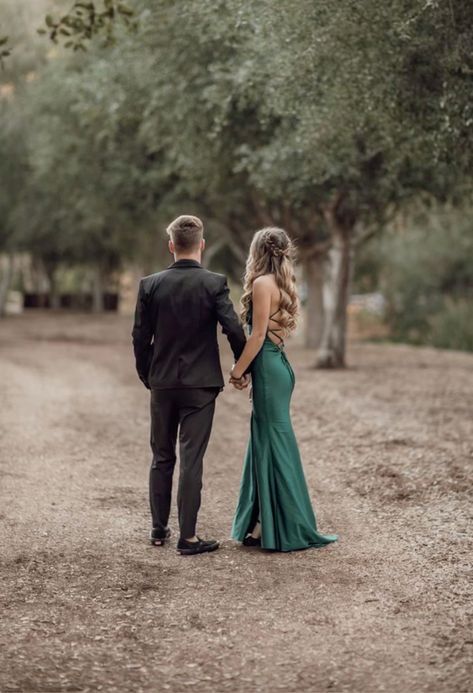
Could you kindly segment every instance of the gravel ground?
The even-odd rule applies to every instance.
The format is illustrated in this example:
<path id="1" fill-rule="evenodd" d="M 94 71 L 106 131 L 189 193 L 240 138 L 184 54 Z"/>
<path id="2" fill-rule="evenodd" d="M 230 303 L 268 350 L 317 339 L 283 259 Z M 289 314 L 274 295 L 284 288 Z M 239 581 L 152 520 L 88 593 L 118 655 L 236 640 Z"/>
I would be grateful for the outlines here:
<path id="1" fill-rule="evenodd" d="M 223 539 L 223 547 L 214 554 L 193 558 L 177 556 L 175 509 L 172 518 L 173 542 L 162 550 L 147 544 L 148 411 L 148 394 L 135 377 L 129 342 L 130 320 L 123 317 L 58 316 L 34 313 L 0 322 L 0 398 L 1 559 L 0 690 L 28 692 L 97 691 L 340 691 L 367 692 L 472 691 L 471 495 L 473 355 L 388 345 L 351 344 L 349 359 L 351 367 L 342 373 L 311 370 L 312 355 L 293 342 L 287 350 L 298 379 L 292 413 L 321 530 L 340 533 L 340 542 L 325 549 L 274 555 L 244 548 L 228 539 L 248 430 L 249 403 L 246 395 L 227 388 L 219 398 L 213 435 L 206 460 L 205 489 L 199 528 L 201 535 Z"/>

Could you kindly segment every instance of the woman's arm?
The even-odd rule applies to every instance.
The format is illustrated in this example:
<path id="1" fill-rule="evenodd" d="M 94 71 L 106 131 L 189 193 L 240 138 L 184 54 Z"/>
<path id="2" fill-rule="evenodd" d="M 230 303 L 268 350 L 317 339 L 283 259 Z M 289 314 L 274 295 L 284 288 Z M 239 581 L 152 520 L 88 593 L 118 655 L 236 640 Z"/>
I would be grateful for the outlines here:
<path id="1" fill-rule="evenodd" d="M 251 363 L 260 351 L 266 336 L 268 327 L 270 313 L 272 289 L 271 277 L 262 276 L 255 279 L 253 284 L 252 295 L 253 314 L 252 315 L 252 330 L 251 334 L 247 340 L 245 347 L 240 357 L 232 369 L 231 373 L 231 377 L 236 380 L 241 379 Z"/>

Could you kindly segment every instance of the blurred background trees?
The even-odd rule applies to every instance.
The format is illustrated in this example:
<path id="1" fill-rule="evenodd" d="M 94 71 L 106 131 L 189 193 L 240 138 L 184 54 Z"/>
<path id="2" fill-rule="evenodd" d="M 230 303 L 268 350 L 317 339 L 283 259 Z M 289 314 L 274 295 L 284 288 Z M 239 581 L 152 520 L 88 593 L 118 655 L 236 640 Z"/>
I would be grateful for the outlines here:
<path id="1" fill-rule="evenodd" d="M 67 270 L 88 277 L 96 310 L 102 309 L 104 291 L 131 262 L 150 273 L 166 263 L 164 239 L 156 234 L 172 216 L 188 210 L 204 217 L 208 238 L 207 264 L 239 281 L 252 232 L 263 225 L 283 225 L 297 242 L 304 285 L 306 344 L 318 350 L 317 365 L 330 368 L 345 365 L 347 309 L 354 281 L 356 290 L 382 291 L 386 306 L 384 319 L 393 338 L 454 348 L 471 348 L 472 230 L 470 224 L 473 109 L 470 95 L 473 71 L 473 6 L 465 1 L 435 2 L 396 0 L 387 7 L 374 0 L 342 0 L 335 4 L 309 0 L 288 3 L 203 0 L 193 3 L 135 0 L 127 2 L 10 2 L 0 24 L 12 50 L 0 79 L 0 177 L 1 249 L 9 259 L 16 252 L 27 252 L 45 269 L 54 306 Z M 3 296 L 12 277 L 11 264 L 4 259 Z M 34 33 L 41 24 L 48 35 L 42 38 Z"/>

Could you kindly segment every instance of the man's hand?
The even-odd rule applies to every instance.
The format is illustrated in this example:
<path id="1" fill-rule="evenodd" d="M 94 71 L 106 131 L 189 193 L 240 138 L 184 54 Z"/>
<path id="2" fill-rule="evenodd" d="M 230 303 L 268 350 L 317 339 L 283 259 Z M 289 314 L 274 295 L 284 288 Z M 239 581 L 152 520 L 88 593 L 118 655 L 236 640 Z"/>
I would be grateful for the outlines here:
<path id="1" fill-rule="evenodd" d="M 249 386 L 250 382 L 250 377 L 249 375 L 245 375 L 238 379 L 234 378 L 231 374 L 230 377 L 229 382 L 238 390 L 243 390 L 245 389 Z"/>

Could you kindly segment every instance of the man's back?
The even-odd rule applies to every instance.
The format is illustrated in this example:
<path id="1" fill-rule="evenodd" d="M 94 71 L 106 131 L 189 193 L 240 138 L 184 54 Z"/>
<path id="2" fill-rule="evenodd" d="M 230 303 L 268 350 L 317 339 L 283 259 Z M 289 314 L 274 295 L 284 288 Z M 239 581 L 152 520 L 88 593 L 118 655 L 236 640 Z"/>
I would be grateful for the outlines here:
<path id="1" fill-rule="evenodd" d="M 196 260 L 184 259 L 176 262 L 168 269 L 141 279 L 133 332 L 133 339 L 138 373 L 145 384 L 153 389 L 160 389 L 222 387 L 224 383 L 220 363 L 217 336 L 217 323 L 221 324 L 237 359 L 244 347 L 245 341 L 243 330 L 230 301 L 227 283 L 224 276 L 205 270 Z"/>

